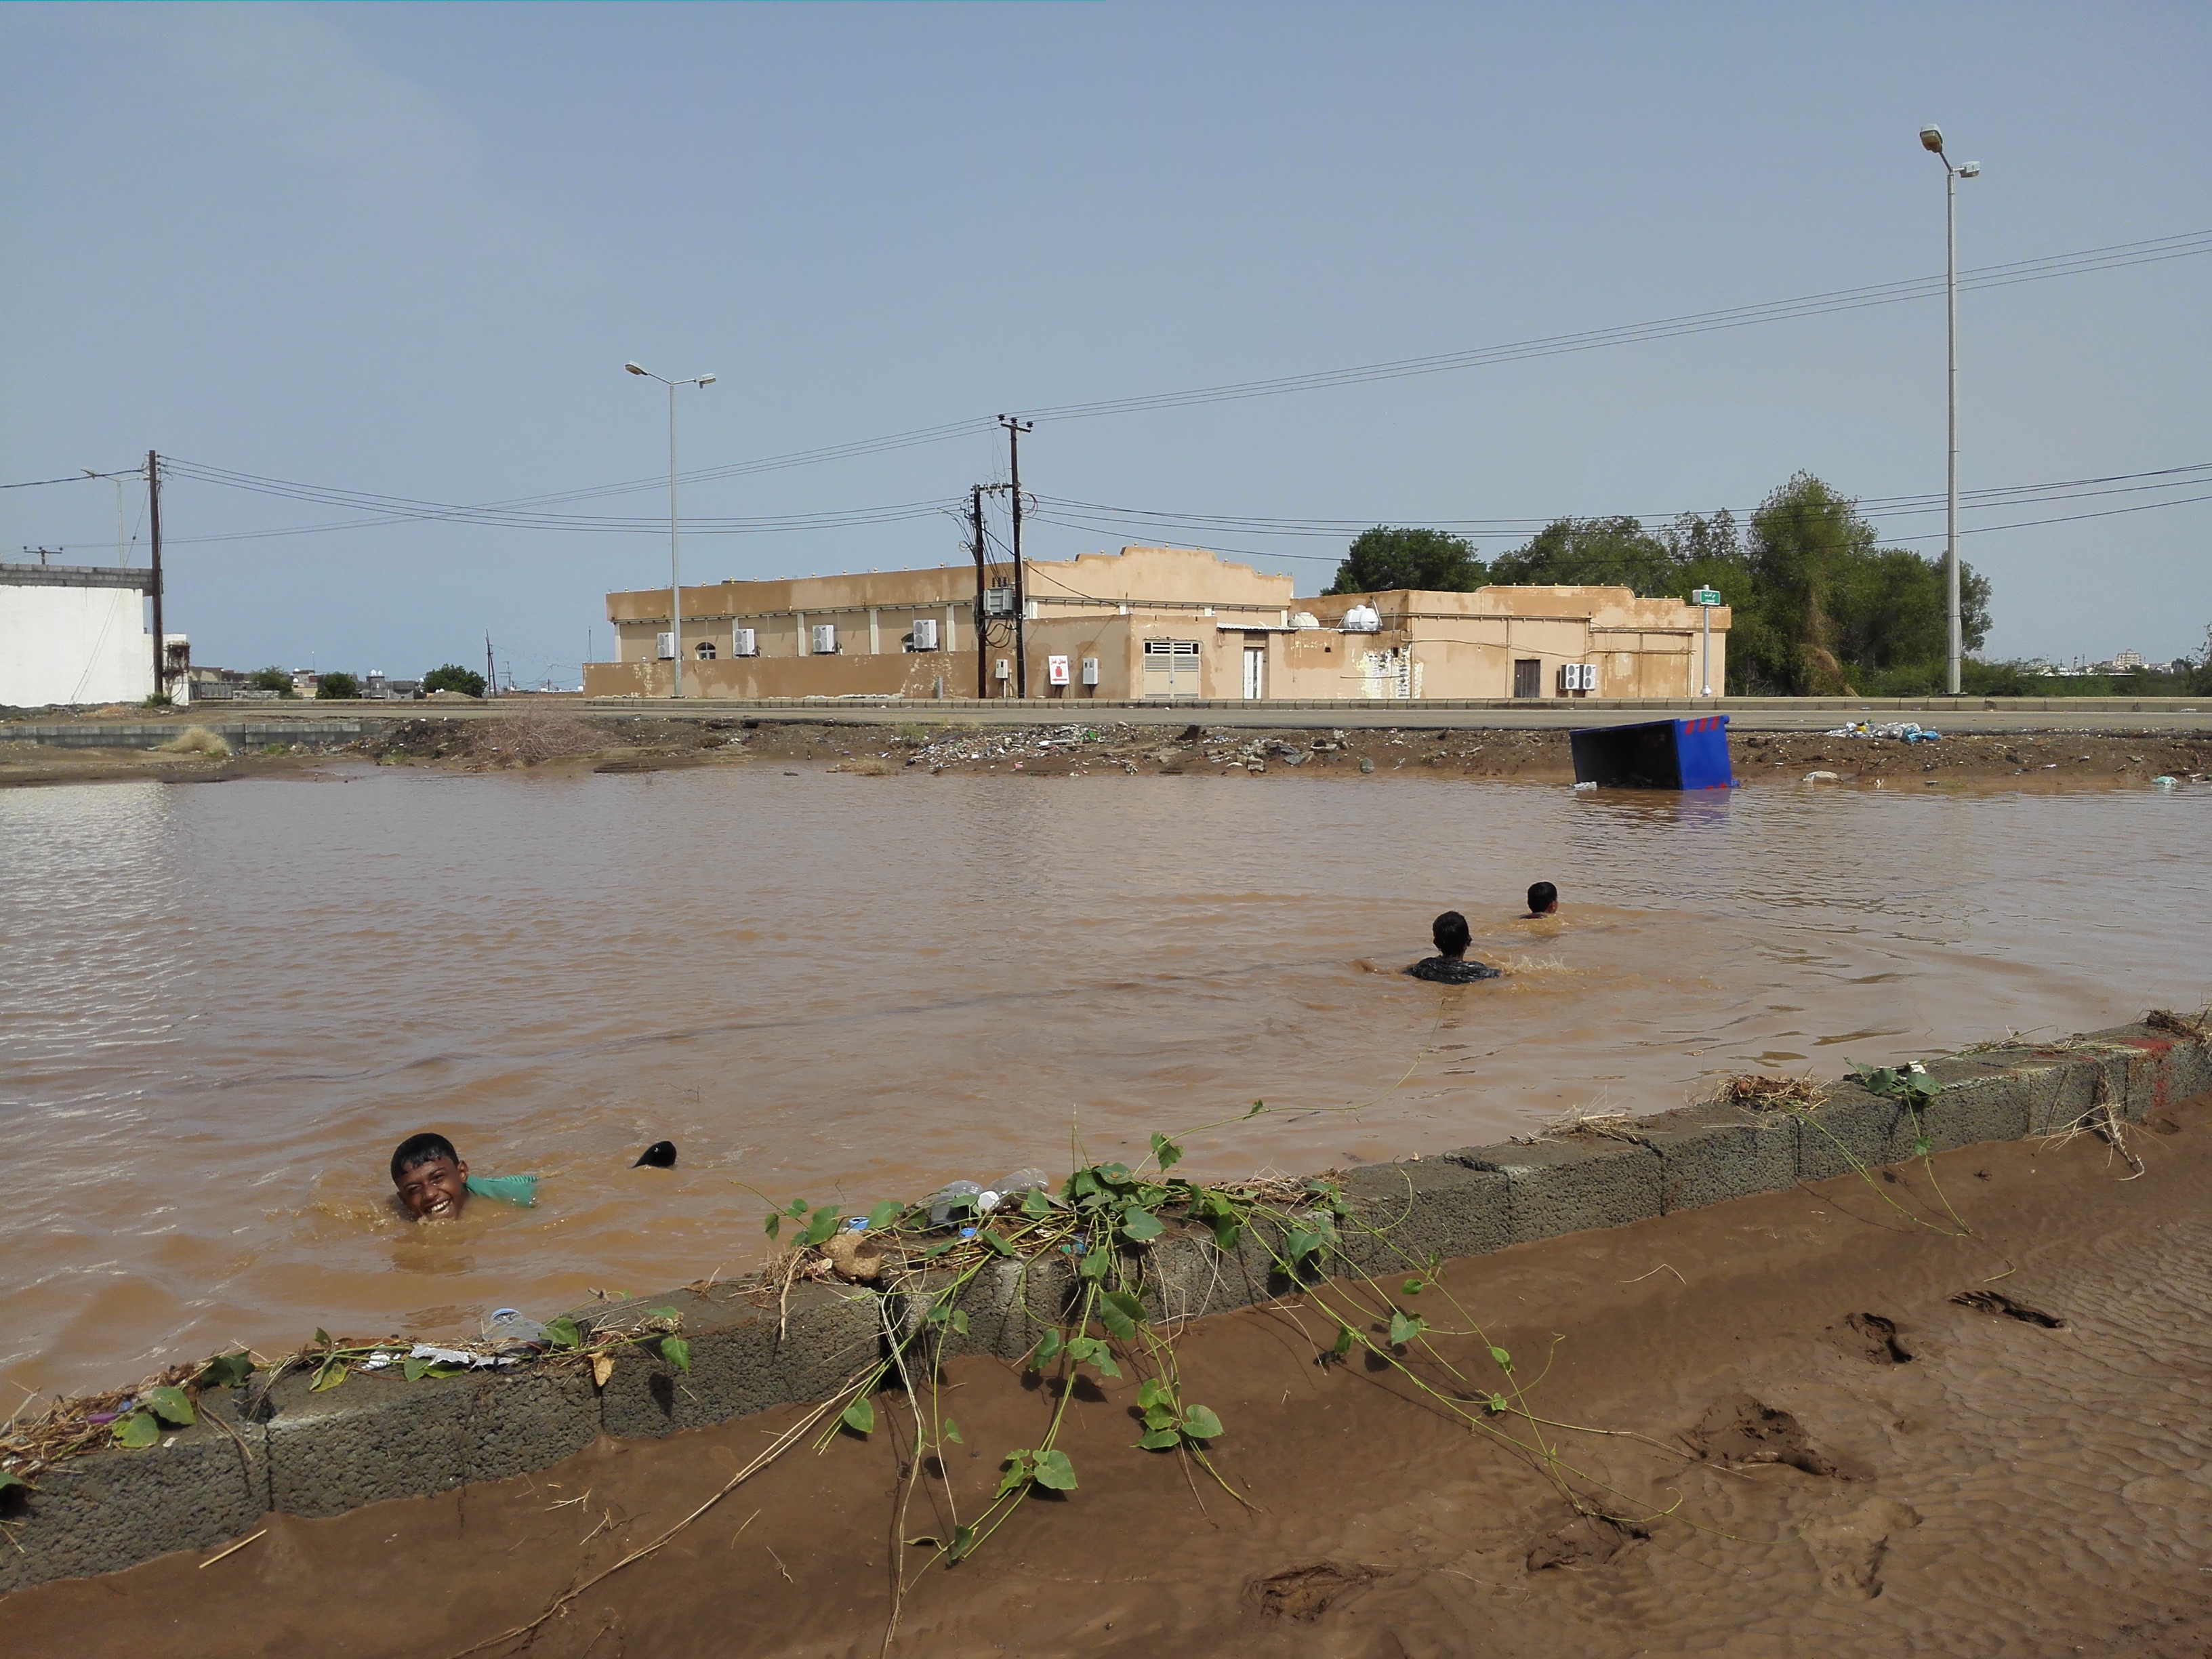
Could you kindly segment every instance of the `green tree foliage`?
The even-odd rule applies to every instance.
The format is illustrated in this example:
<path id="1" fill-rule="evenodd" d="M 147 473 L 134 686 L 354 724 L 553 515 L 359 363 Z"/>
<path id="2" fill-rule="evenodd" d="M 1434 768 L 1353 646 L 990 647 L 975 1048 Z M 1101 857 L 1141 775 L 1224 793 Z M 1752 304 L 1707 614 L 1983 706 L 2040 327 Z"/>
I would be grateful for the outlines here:
<path id="1" fill-rule="evenodd" d="M 454 664 L 446 664 L 423 676 L 422 689 L 424 694 L 442 690 L 459 692 L 474 697 L 482 697 L 488 684 L 482 674 Z"/>
<path id="2" fill-rule="evenodd" d="M 1353 541 L 1327 592 L 1332 594 L 1364 593 L 1403 589 L 1464 592 L 1484 586 L 1493 580 L 1487 566 L 1465 538 L 1434 529 L 1377 526 L 1363 532 Z"/>
<path id="3" fill-rule="evenodd" d="M 358 680 L 352 674 L 342 672 L 332 672 L 319 676 L 316 696 L 319 700 L 356 700 L 361 696 Z"/>
<path id="4" fill-rule="evenodd" d="M 248 678 L 248 684 L 255 689 L 278 693 L 283 697 L 296 696 L 290 672 L 273 665 L 252 672 Z"/>
<path id="5" fill-rule="evenodd" d="M 1665 541 L 1650 532 L 1632 516 L 1595 519 L 1563 518 L 1545 527 L 1524 546 L 1500 556 L 1492 566 L 1491 580 L 1502 586 L 1620 586 L 1644 596 L 1673 592 L 1680 584 L 1679 562 Z"/>

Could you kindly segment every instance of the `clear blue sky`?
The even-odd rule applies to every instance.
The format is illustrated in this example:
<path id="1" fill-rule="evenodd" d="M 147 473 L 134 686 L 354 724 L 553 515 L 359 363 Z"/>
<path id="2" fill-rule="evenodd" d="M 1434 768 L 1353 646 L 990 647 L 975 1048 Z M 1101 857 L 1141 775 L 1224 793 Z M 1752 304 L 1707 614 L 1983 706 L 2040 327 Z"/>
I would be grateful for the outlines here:
<path id="1" fill-rule="evenodd" d="M 663 394 L 620 364 L 721 378 L 683 403 L 684 465 L 704 468 L 1018 410 L 1471 349 L 1941 272 L 1942 174 L 1914 136 L 1930 119 L 1986 172 L 1962 188 L 1962 265 L 1982 266 L 2212 228 L 2212 12 L 2202 5 L 1604 6 L 980 4 L 9 6 L 0 9 L 0 482 L 130 465 L 150 447 L 202 466 L 416 500 L 478 504 L 653 477 L 665 466 Z M 1186 515 L 1413 522 L 1749 506 L 1800 467 L 1868 499 L 1940 492 L 1943 481 L 1942 309 L 1927 301 L 1292 395 L 1085 419 L 1042 420 L 1024 448 L 1024 484 L 1046 496 Z M 564 507 L 648 520 L 626 534 L 407 522 L 289 538 L 193 540 L 363 516 L 179 477 L 165 492 L 172 608 L 201 661 L 419 671 L 481 658 L 487 628 L 519 678 L 572 681 L 607 591 L 666 580 L 656 488 Z M 1967 489 L 2212 463 L 2212 257 L 1971 292 L 1962 301 Z M 1996 581 L 1994 655 L 2191 652 L 2212 621 L 2212 502 L 1967 536 L 1966 556 Z M 949 501 L 1004 473 L 1004 447 L 978 427 L 949 441 L 693 484 L 684 511 L 723 520 Z M 825 531 L 686 538 L 687 580 L 864 569 L 961 559 L 959 527 L 923 516 Z M 117 495 L 91 483 L 0 492 L 0 550 L 41 544 L 112 559 Z M 1252 528 L 1157 537 L 1246 550 L 1318 589 L 1343 544 Z M 1972 526 L 2212 494 L 2207 484 L 1968 514 Z M 1031 550 L 1050 556 L 1153 537 L 1106 523 L 1036 526 Z M 1941 514 L 1882 521 L 1897 536 L 1941 532 Z"/>

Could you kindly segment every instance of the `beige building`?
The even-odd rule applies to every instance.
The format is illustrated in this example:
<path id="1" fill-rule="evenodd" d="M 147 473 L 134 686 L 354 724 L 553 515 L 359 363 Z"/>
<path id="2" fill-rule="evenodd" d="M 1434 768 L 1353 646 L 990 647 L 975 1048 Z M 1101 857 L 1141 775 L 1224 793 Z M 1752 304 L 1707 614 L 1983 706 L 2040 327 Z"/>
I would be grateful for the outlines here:
<path id="1" fill-rule="evenodd" d="M 1010 586 L 988 586 L 981 602 L 973 566 L 684 587 L 681 645 L 672 635 L 668 589 L 608 594 L 617 659 L 585 665 L 589 696 L 668 696 L 673 690 L 675 652 L 683 651 L 686 696 L 742 699 L 900 696 L 915 699 L 1019 696 L 1060 702 L 1682 697 L 1700 692 L 1700 611 L 1680 600 L 1639 599 L 1620 587 L 1490 587 L 1473 592 L 1407 592 L 1298 599 L 1292 581 L 1196 550 L 1131 547 L 1066 561 L 1027 560 L 1020 603 Z M 1711 684 L 1723 684 L 1728 611 L 1711 615 Z"/>

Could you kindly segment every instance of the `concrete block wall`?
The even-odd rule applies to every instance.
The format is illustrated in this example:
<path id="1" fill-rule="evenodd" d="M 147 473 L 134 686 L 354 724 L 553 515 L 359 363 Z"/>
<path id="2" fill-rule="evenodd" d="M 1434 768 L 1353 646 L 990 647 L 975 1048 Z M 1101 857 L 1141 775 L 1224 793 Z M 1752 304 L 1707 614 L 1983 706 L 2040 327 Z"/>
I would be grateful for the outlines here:
<path id="1" fill-rule="evenodd" d="M 593 1306 L 575 1313 L 580 1326 L 623 1326 L 665 1306 L 682 1315 L 691 1366 L 681 1372 L 647 1346 L 624 1349 L 603 1389 L 583 1371 L 556 1367 L 416 1382 L 360 1373 L 319 1395 L 296 1373 L 268 1389 L 215 1389 L 200 1396 L 201 1421 L 145 1450 L 101 1450 L 46 1470 L 32 1492 L 1 1496 L 0 1593 L 61 1577 L 111 1572 L 169 1551 L 208 1549 L 243 1534 L 271 1510 L 313 1516 L 549 1467 L 602 1435 L 657 1437 L 782 1404 L 821 1400 L 887 1348 L 886 1332 L 916 1330 L 939 1297 L 953 1293 L 969 1326 L 946 1349 L 1017 1360 L 1066 1316 L 1079 1287 L 1072 1260 L 1021 1262 L 995 1261 L 952 1292 L 949 1276 L 886 1296 L 866 1286 L 802 1283 L 783 1297 L 729 1284 Z M 1379 1274 L 1581 1230 L 1626 1223 L 1905 1160 L 1923 1137 L 1932 1150 L 2063 1131 L 2105 1104 L 2130 1122 L 2212 1087 L 2212 1048 L 2176 1031 L 2137 1024 L 2045 1047 L 2014 1043 L 1927 1061 L 1943 1089 L 1923 1110 L 1842 1082 L 1811 1112 L 1775 1114 L 1708 1104 L 1662 1114 L 1607 1133 L 1510 1142 L 1352 1170 L 1339 1184 L 1357 1221 L 1320 1267 Z M 1138 1253 L 1144 1297 L 1155 1320 L 1172 1322 L 1263 1302 L 1289 1289 L 1279 1227 L 1251 1228 L 1225 1253 L 1203 1228 L 1179 1228 Z"/>

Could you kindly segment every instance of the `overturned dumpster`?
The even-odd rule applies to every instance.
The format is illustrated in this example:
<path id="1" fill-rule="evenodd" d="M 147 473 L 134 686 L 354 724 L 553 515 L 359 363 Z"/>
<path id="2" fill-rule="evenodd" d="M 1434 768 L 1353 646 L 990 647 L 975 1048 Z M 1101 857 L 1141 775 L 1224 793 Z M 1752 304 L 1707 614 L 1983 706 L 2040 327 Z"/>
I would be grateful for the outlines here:
<path id="1" fill-rule="evenodd" d="M 1718 714 L 1692 719 L 1672 719 L 1599 728 L 1576 729 L 1570 733 L 1577 783 L 1600 787 L 1687 790 L 1729 787 L 1733 782 L 1727 735 L 1728 716 Z"/>

